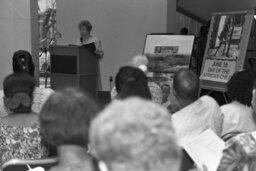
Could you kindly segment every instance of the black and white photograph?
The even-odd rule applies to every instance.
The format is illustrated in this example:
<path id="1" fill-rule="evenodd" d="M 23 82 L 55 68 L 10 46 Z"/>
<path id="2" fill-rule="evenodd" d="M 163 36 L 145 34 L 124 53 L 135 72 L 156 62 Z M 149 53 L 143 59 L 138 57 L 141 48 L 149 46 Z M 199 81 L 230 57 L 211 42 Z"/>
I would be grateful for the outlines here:
<path id="1" fill-rule="evenodd" d="M 208 51 L 207 58 L 215 58 L 219 59 L 226 58 L 230 60 L 235 60 L 237 59 L 239 55 L 240 47 L 241 35 L 243 30 L 245 18 L 244 14 L 238 14 L 234 15 L 225 15 L 219 16 L 221 15 L 214 16 L 213 21 L 213 29 L 211 33 L 210 39 L 210 43 Z"/>
<path id="2" fill-rule="evenodd" d="M 0 171 L 256 171 L 256 0 L 46 0 L 0 0 L 0 152 Z"/>

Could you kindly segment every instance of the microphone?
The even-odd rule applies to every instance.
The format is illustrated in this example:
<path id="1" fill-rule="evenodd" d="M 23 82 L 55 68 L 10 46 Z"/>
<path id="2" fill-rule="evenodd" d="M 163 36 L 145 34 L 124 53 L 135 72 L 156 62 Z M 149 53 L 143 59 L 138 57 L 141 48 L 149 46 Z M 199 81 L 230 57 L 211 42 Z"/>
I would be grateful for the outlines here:
<path id="1" fill-rule="evenodd" d="M 80 37 L 80 43 L 83 43 L 83 37 Z"/>
<path id="2" fill-rule="evenodd" d="M 112 85 L 113 77 L 111 76 L 109 77 L 110 87 L 110 92 L 112 89 Z"/>

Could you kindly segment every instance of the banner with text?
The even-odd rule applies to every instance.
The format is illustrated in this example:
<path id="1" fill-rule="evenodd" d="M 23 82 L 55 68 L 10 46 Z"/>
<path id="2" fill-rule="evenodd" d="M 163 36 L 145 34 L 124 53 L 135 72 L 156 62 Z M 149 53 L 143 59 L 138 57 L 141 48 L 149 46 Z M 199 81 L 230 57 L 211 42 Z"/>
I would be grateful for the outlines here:
<path id="1" fill-rule="evenodd" d="M 231 77 L 235 71 L 235 69 L 236 61 L 222 61 L 210 60 L 206 60 L 204 70 L 201 76 L 201 79 L 209 80 L 213 81 L 224 82 L 226 83 Z"/>

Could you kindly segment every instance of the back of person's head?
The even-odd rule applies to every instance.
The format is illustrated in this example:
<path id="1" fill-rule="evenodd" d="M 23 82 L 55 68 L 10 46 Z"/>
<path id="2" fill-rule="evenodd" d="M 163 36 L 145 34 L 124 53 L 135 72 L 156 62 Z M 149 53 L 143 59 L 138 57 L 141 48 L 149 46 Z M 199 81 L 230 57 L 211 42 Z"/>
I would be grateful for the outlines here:
<path id="1" fill-rule="evenodd" d="M 31 111 L 31 107 L 33 95 L 33 93 L 35 86 L 35 82 L 33 77 L 26 73 L 21 73 L 17 72 L 19 73 L 14 73 L 8 76 L 4 79 L 3 85 L 4 97 L 4 103 L 6 108 L 15 113 L 30 113 Z"/>
<path id="2" fill-rule="evenodd" d="M 143 71 L 135 67 L 127 66 L 125 66 L 120 68 L 115 78 L 115 84 L 118 95 L 121 99 L 123 99 L 132 96 L 136 96 L 147 99 L 151 99 L 151 94 L 148 85 L 147 77 Z"/>
<path id="3" fill-rule="evenodd" d="M 188 28 L 187 27 L 183 27 L 180 31 L 180 34 L 183 35 L 187 35 L 188 33 Z"/>
<path id="4" fill-rule="evenodd" d="M 197 74 L 193 71 L 189 69 L 180 69 L 175 75 L 173 81 L 173 89 L 176 97 L 177 97 L 184 100 L 184 99 L 190 101 L 194 101 L 198 98 L 199 88 L 199 78 Z"/>
<path id="5" fill-rule="evenodd" d="M 47 100 L 44 105 L 40 113 L 39 117 L 41 133 L 42 136 L 45 141 L 54 146 L 69 145 L 77 145 L 83 147 L 87 147 L 88 143 L 88 131 L 90 122 L 92 118 L 96 113 L 98 109 L 96 103 L 83 92 L 77 89 L 73 88 L 67 88 L 55 91 Z"/>
<path id="6" fill-rule="evenodd" d="M 202 25 L 200 28 L 200 30 L 199 35 L 202 36 L 207 36 L 208 32 L 208 27 L 206 25 Z"/>
<path id="7" fill-rule="evenodd" d="M 231 101 L 237 101 L 242 104 L 249 106 L 251 106 L 252 93 L 253 87 L 253 78 L 254 78 L 256 74 L 254 71 L 247 69 L 244 70 L 239 72 L 234 73 L 233 75 L 228 82 L 227 87 L 227 94 Z"/>
<path id="8" fill-rule="evenodd" d="M 166 171 L 168 170 L 177 171 L 180 160 L 180 149 L 176 143 L 176 139 L 170 116 L 167 110 L 161 106 L 151 101 L 144 100 L 139 98 L 129 98 L 122 101 L 115 101 L 104 109 L 93 121 L 90 128 L 90 144 L 93 150 L 92 151 L 96 158 L 106 163 L 109 170 L 116 171 L 128 171 L 132 170 L 147 171 L 153 171 L 157 170 Z"/>
<path id="9" fill-rule="evenodd" d="M 12 61 L 13 68 L 13 72 L 25 72 L 29 74 L 33 77 L 34 77 L 34 74 L 35 66 L 33 62 L 31 54 L 27 51 L 23 50 L 20 50 L 16 51 L 13 55 L 13 59 L 12 57 L 13 63 Z"/>

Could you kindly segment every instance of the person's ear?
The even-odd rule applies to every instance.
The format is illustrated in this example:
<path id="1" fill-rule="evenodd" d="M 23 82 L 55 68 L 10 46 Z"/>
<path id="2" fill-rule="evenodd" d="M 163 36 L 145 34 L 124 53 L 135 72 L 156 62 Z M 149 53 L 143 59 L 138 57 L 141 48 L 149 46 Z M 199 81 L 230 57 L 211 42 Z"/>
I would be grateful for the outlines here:
<path id="1" fill-rule="evenodd" d="M 180 106 L 179 99 L 177 95 L 177 93 L 173 87 L 172 92 L 172 97 L 170 99 L 171 104 L 168 109 L 170 109 L 168 110 L 172 113 L 175 113 L 177 111 L 181 108 Z"/>
<path id="2" fill-rule="evenodd" d="M 173 96 L 177 99 L 177 93 L 175 89 L 173 87 L 172 92 Z"/>

